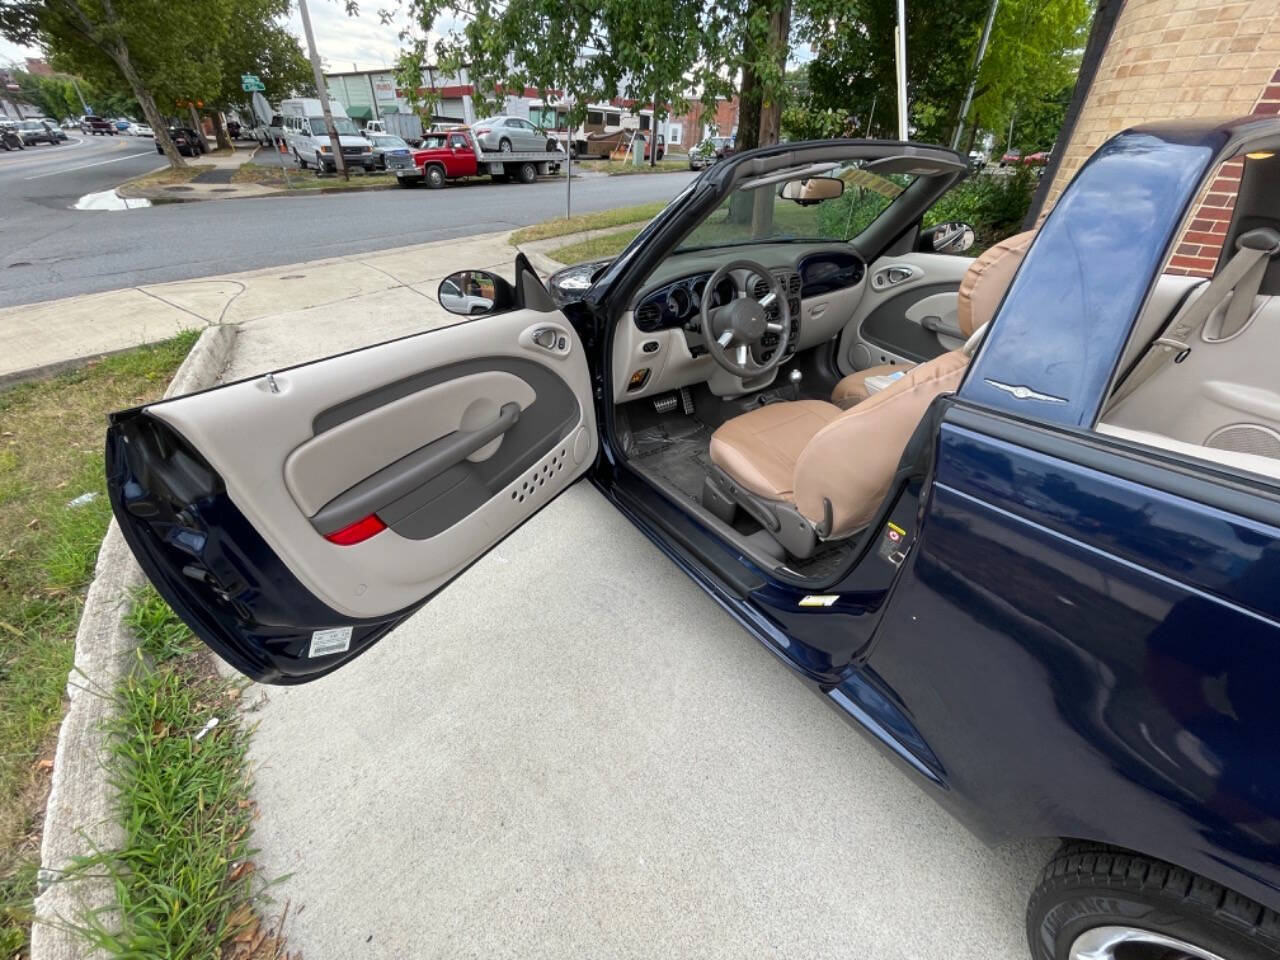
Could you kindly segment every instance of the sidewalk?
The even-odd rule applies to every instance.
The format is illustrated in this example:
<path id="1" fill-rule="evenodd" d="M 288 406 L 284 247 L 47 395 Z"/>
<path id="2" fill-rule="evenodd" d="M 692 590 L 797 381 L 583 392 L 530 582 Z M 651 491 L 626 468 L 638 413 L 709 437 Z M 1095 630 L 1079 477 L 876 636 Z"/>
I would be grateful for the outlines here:
<path id="1" fill-rule="evenodd" d="M 255 183 L 230 183 L 229 176 L 252 159 L 257 146 L 235 144 L 231 153 L 209 153 L 197 158 L 185 158 L 193 166 L 213 166 L 213 170 L 200 174 L 195 180 L 173 184 L 137 184 L 128 181 L 115 190 L 119 196 L 131 199 L 170 200 L 200 200 L 263 196 L 284 192 L 278 188 Z"/>
<path id="2" fill-rule="evenodd" d="M 222 323 L 239 325 L 253 347 L 251 353 L 267 364 L 292 362 L 298 347 L 316 346 L 309 359 L 453 321 L 435 299 L 440 278 L 460 268 L 487 268 L 510 274 L 516 251 L 503 232 L 397 248 L 393 250 L 177 282 L 126 288 L 109 292 L 0 309 L 0 384 L 73 364 L 87 358 L 169 338 L 182 331 Z"/>

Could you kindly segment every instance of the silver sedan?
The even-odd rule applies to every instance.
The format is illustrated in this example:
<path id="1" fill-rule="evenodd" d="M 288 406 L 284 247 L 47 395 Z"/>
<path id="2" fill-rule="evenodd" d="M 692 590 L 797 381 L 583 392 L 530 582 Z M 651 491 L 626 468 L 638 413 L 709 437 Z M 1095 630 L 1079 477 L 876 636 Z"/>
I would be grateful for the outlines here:
<path id="1" fill-rule="evenodd" d="M 476 122 L 471 129 L 482 150 L 503 152 L 524 151 L 555 151 L 558 146 L 556 139 L 526 119 L 512 116 L 499 116 Z"/>

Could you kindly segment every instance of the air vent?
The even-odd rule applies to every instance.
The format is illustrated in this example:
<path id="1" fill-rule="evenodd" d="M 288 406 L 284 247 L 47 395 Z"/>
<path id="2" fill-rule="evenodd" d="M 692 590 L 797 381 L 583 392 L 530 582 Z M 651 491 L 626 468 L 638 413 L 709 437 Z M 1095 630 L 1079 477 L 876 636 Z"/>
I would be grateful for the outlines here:
<path id="1" fill-rule="evenodd" d="M 661 318 L 661 307 L 656 303 L 644 303 L 636 310 L 634 318 L 637 326 L 643 329 L 656 327 L 659 323 Z"/>
<path id="2" fill-rule="evenodd" d="M 793 273 L 788 276 L 787 285 L 789 295 L 796 296 L 800 294 L 802 283 L 799 273 Z"/>
<path id="3" fill-rule="evenodd" d="M 753 285 L 752 290 L 752 297 L 758 301 L 763 299 L 769 292 L 771 288 L 770 281 L 759 277 Z"/>

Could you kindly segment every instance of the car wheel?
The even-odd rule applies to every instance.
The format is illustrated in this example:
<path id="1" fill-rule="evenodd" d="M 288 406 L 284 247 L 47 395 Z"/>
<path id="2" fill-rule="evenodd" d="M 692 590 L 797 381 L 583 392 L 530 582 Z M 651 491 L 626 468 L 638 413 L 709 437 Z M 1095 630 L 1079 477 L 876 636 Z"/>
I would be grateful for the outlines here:
<path id="1" fill-rule="evenodd" d="M 297 164 L 300 169 L 307 169 L 307 164 L 302 158 L 300 154 L 295 149 L 294 154 L 295 160 Z"/>
<path id="2" fill-rule="evenodd" d="M 1027 907 L 1027 934 L 1033 960 L 1164 960 L 1276 960 L 1280 955 L 1280 915 L 1191 872 L 1165 862 L 1101 844 L 1071 842 L 1063 845 L 1046 867 Z"/>
<path id="3" fill-rule="evenodd" d="M 156 146 L 157 153 L 162 155 L 164 151 L 162 147 L 158 144 Z"/>
<path id="4" fill-rule="evenodd" d="M 535 164 L 531 162 L 527 162 L 520 165 L 518 172 L 518 178 L 521 183 L 527 184 L 534 183 L 537 178 L 537 169 Z"/>
<path id="5" fill-rule="evenodd" d="M 506 138 L 502 138 L 499 143 L 499 151 L 503 153 L 508 153 L 512 152 L 512 145 L 510 140 Z"/>
<path id="6" fill-rule="evenodd" d="M 427 185 L 430 189 L 441 189 L 445 184 L 445 174 L 442 168 L 438 166 L 430 166 L 425 171 L 425 178 Z"/>

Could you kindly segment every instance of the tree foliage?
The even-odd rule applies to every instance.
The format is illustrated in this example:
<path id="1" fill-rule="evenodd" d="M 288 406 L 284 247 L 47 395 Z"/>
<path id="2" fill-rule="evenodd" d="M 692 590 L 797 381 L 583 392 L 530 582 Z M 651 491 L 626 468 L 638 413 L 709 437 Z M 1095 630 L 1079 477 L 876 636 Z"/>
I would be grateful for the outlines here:
<path id="1" fill-rule="evenodd" d="M 0 0 L 0 34 L 15 42 L 43 46 L 55 68 L 85 78 L 95 90 L 107 92 L 127 88 L 140 111 L 155 131 L 157 142 L 173 166 L 185 164 L 167 134 L 168 117 L 178 115 L 186 103 L 197 102 L 213 107 L 245 102 L 238 85 L 241 72 L 257 72 L 277 95 L 288 94 L 304 83 L 306 63 L 296 39 L 278 23 L 288 10 L 288 0 L 21 0 Z"/>

